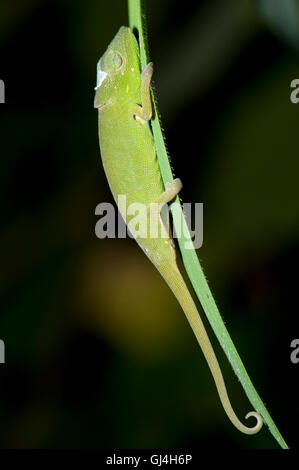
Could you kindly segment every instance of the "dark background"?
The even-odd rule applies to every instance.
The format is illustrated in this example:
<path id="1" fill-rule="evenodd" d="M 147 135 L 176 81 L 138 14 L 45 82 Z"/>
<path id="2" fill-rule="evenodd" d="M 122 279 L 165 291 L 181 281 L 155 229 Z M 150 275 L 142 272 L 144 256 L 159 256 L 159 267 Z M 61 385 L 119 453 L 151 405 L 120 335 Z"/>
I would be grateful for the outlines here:
<path id="1" fill-rule="evenodd" d="M 96 62 L 121 25 L 128 22 L 125 0 L 12 1 L 1 1 L 0 36 L 0 77 L 6 84 L 6 104 L 0 105 L 1 168 L 1 229 L 0 236 L 1 286 L 0 337 L 6 344 L 6 363 L 0 366 L 0 447 L 5 448 L 195 448 L 199 449 L 278 448 L 266 427 L 256 436 L 246 436 L 235 430 L 224 414 L 209 371 L 180 307 L 160 276 L 132 240 L 98 240 L 94 234 L 96 204 L 112 200 L 100 160 L 97 131 L 97 112 L 93 108 Z M 204 245 L 198 252 L 226 325 L 255 385 L 288 444 L 294 448 L 298 440 L 298 365 L 290 363 L 291 340 L 299 337 L 297 295 L 299 251 L 298 238 L 298 117 L 299 107 L 290 102 L 290 82 L 299 76 L 298 60 L 299 42 L 295 1 L 259 2 L 220 0 L 191 1 L 151 0 L 147 6 L 150 54 L 155 66 L 155 84 L 169 151 L 176 175 L 183 179 L 182 201 L 204 203 Z M 252 408 L 210 330 L 233 404 L 241 421 Z"/>

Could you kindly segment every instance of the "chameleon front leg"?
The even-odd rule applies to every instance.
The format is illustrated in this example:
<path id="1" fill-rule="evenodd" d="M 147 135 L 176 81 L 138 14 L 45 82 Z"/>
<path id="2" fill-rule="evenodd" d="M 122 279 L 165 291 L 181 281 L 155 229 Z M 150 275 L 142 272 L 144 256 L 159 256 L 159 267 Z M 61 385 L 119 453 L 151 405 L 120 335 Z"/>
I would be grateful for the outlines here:
<path id="1" fill-rule="evenodd" d="M 134 110 L 134 116 L 145 121 L 149 121 L 152 117 L 152 107 L 150 89 L 150 85 L 152 77 L 153 71 L 153 63 L 150 62 L 147 66 L 144 67 L 141 76 L 141 106 L 137 105 Z"/>

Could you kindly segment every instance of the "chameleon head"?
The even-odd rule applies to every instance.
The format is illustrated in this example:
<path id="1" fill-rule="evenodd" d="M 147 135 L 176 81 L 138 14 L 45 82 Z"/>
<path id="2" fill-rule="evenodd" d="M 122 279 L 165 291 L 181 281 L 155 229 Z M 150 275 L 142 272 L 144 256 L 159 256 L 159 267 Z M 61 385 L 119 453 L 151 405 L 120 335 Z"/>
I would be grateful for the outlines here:
<path id="1" fill-rule="evenodd" d="M 121 27 L 104 54 L 100 59 L 97 65 L 97 83 L 95 88 L 96 92 L 95 96 L 94 107 L 100 109 L 105 106 L 108 102 L 111 103 L 116 100 L 127 95 L 130 91 L 135 93 L 140 85 L 140 72 L 139 51 L 137 42 L 130 28 L 126 27 Z"/>

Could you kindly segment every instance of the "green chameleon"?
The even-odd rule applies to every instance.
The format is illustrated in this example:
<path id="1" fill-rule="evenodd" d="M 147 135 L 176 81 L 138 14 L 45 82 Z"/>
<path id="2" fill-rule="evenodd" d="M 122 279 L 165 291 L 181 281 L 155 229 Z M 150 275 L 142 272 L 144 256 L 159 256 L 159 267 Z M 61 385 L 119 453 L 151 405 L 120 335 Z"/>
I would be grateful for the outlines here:
<path id="1" fill-rule="evenodd" d="M 178 179 L 163 185 L 152 134 L 149 122 L 152 116 L 152 107 L 150 89 L 153 66 L 151 62 L 141 71 L 138 43 L 130 28 L 122 26 L 97 64 L 97 82 L 94 106 L 98 109 L 100 149 L 104 168 L 111 190 L 116 201 L 119 195 L 125 195 L 127 205 L 141 203 L 146 207 L 141 220 L 148 229 L 141 237 L 138 231 L 129 225 L 132 219 L 126 214 L 124 208 L 119 207 L 121 214 L 127 222 L 136 241 L 159 271 L 173 292 L 181 306 L 198 341 L 212 373 L 222 404 L 229 418 L 238 430 L 247 434 L 257 433 L 262 428 L 263 420 L 257 412 L 249 412 L 246 417 L 254 416 L 258 423 L 253 427 L 248 427 L 240 422 L 231 405 L 221 371 L 212 346 L 194 302 L 177 266 L 175 249 L 173 241 L 167 230 L 167 222 L 161 210 L 162 206 L 170 202 L 180 191 L 183 183 Z M 149 224 L 158 215 L 159 235 L 155 238 L 150 235 Z"/>

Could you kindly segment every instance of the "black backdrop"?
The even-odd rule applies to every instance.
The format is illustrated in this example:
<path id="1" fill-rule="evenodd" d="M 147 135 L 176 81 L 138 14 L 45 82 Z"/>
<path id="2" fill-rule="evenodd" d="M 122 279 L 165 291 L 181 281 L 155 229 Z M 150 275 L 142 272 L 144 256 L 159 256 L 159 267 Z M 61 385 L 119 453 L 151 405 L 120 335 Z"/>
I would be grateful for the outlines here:
<path id="1" fill-rule="evenodd" d="M 94 234 L 96 204 L 112 200 L 99 157 L 97 130 L 97 112 L 93 109 L 96 63 L 121 24 L 127 24 L 126 2 L 120 0 L 79 2 L 30 0 L 18 3 L 2 2 L 0 26 L 0 78 L 5 81 L 6 103 L 0 105 L 1 171 L 1 290 L 0 337 L 5 343 L 6 363 L 0 365 L 0 447 L 5 448 L 216 448 L 277 448 L 277 444 L 266 429 L 251 437 L 242 435 L 231 426 L 222 409 L 208 369 L 184 317 L 170 291 L 132 240 L 98 240 Z M 268 26 L 258 10 L 247 2 L 191 1 L 183 9 L 180 1 L 156 0 L 147 3 L 150 54 L 155 66 L 155 84 L 172 166 L 185 185 L 181 194 L 183 201 L 204 203 L 204 245 L 198 252 L 224 320 L 253 381 L 287 442 L 294 448 L 297 443 L 299 365 L 290 363 L 291 341 L 299 337 L 297 316 L 298 208 L 298 107 L 290 102 L 290 81 L 299 76 L 296 39 Z M 232 403 L 241 419 L 251 407 L 217 343 L 215 347 L 223 368 Z"/>

